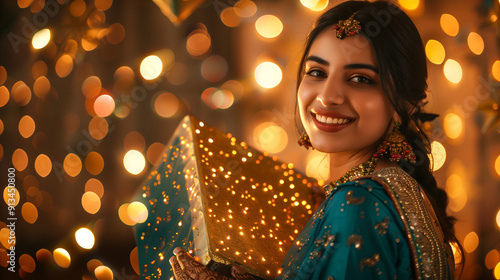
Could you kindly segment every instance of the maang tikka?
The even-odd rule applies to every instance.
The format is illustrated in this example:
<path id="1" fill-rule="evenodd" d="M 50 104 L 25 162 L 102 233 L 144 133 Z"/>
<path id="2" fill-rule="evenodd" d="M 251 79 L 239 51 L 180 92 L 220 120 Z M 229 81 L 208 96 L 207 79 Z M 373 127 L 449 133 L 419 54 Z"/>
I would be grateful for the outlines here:
<path id="1" fill-rule="evenodd" d="M 356 20 L 353 19 L 353 18 L 357 12 L 356 12 L 352 15 L 346 20 L 340 20 L 338 24 L 334 25 L 333 27 L 336 31 L 336 37 L 340 39 L 344 39 L 347 36 L 358 34 L 361 29 L 360 22 Z"/>

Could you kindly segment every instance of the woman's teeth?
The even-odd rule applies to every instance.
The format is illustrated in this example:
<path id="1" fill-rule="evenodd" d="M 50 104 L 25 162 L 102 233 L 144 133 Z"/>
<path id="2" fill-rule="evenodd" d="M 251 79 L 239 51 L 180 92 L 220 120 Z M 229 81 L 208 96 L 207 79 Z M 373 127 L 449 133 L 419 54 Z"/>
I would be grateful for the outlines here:
<path id="1" fill-rule="evenodd" d="M 344 124 L 349 122 L 351 120 L 347 119 L 339 118 L 334 118 L 323 116 L 317 115 L 315 116 L 318 121 L 325 124 Z"/>

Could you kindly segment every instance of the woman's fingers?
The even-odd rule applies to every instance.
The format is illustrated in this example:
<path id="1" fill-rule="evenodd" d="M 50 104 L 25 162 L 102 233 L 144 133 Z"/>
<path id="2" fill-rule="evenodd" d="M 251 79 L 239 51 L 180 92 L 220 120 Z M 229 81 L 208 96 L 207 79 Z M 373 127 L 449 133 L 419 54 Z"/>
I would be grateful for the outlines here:
<path id="1" fill-rule="evenodd" d="M 248 280 L 255 280 L 255 278 L 254 278 L 242 268 L 241 267 L 237 265 L 233 265 L 231 269 L 231 275 L 237 280 L 243 279 Z"/>
<path id="2" fill-rule="evenodd" d="M 198 262 L 185 251 L 181 248 L 175 248 L 174 251 L 175 256 L 183 272 L 189 277 L 193 279 L 205 279 L 204 276 L 212 276 L 216 275 L 214 272 L 207 268 L 205 266 Z"/>
<path id="3" fill-rule="evenodd" d="M 173 269 L 174 275 L 176 279 L 177 280 L 187 280 L 192 279 L 185 274 L 175 256 L 174 256 L 170 258 L 169 261 Z"/>

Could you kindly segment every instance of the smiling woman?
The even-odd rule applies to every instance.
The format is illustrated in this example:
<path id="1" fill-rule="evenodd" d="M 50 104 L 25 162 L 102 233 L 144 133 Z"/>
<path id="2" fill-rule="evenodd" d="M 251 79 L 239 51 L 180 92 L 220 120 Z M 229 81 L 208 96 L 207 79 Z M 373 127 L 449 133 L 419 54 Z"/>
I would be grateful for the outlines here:
<path id="1" fill-rule="evenodd" d="M 417 29 L 409 17 L 395 5 L 387 1 L 346 1 L 321 15 L 308 37 L 299 67 L 297 93 L 298 130 L 302 133 L 299 144 L 326 154 L 330 157 L 330 183 L 324 188 L 327 196 L 293 244 L 283 262 L 283 269 L 279 279 L 454 279 L 455 267 L 451 245 L 460 248 L 458 254 L 464 254 L 453 232 L 454 219 L 446 215 L 447 194 L 438 188 L 432 174 L 428 156 L 430 143 L 422 128 L 419 116 L 425 104 L 427 85 L 427 71 L 424 47 Z M 175 256 L 170 259 L 177 279 L 231 279 L 204 268 L 179 247 L 174 252 Z M 250 279 L 249 275 L 233 269 L 232 276 L 236 279 Z"/>

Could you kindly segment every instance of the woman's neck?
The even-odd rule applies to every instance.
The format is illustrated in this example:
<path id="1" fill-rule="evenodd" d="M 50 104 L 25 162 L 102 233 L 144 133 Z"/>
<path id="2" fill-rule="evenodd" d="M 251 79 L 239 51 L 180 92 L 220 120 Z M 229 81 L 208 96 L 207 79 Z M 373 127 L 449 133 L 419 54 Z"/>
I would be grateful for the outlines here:
<path id="1" fill-rule="evenodd" d="M 361 151 L 354 153 L 333 153 L 329 154 L 330 160 L 330 181 L 333 182 L 337 180 L 344 175 L 354 167 L 366 162 L 373 157 L 373 151 Z M 383 168 L 390 167 L 398 167 L 397 163 L 387 160 L 386 158 L 378 160 L 374 171 L 377 171 Z"/>

